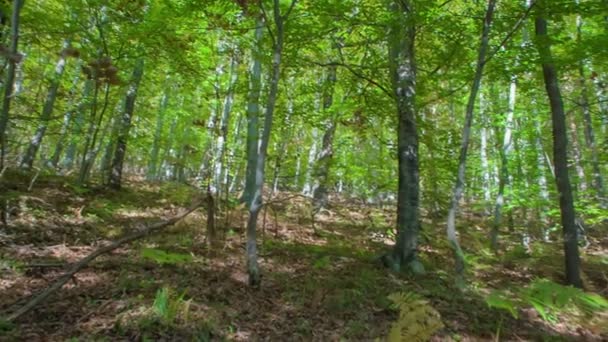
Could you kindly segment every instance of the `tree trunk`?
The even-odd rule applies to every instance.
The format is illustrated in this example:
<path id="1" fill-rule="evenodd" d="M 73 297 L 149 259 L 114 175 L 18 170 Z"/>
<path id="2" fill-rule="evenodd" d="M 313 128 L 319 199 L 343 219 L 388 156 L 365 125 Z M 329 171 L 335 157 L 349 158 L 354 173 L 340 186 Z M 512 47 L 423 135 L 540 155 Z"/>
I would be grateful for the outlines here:
<path id="1" fill-rule="evenodd" d="M 323 137 L 321 149 L 319 152 L 313 171 L 314 182 L 313 191 L 313 215 L 327 206 L 328 202 L 327 186 L 330 168 L 333 160 L 333 142 L 337 124 L 336 113 L 330 113 L 330 117 L 326 123 L 326 129 Z M 328 71 L 324 92 L 323 107 L 323 111 L 327 112 L 331 109 L 333 102 L 333 98 L 334 88 L 337 81 L 337 70 L 336 66 L 331 66 Z"/>
<path id="2" fill-rule="evenodd" d="M 397 222 L 398 231 L 395 245 L 391 254 L 384 257 L 393 270 L 400 271 L 407 265 L 415 272 L 422 272 L 422 266 L 416 259 L 417 244 L 420 226 L 419 217 L 419 187 L 418 134 L 417 130 L 415 101 L 416 91 L 415 33 L 416 32 L 414 20 L 415 15 L 412 1 L 392 1 L 389 7 L 395 19 L 388 31 L 389 61 L 390 75 L 397 108 L 398 122 L 398 162 L 399 168 L 398 187 Z"/>
<path id="3" fill-rule="evenodd" d="M 483 96 L 483 92 L 480 92 L 480 106 L 481 128 L 480 133 L 481 137 L 480 156 L 482 171 L 482 184 L 484 196 L 484 214 L 488 216 L 491 210 L 490 205 L 491 195 L 490 172 L 488 156 L 487 152 L 488 148 L 488 144 L 487 117 L 485 110 L 485 101 Z"/>
<path id="4" fill-rule="evenodd" d="M 308 159 L 306 167 L 306 171 L 304 177 L 304 183 L 302 191 L 302 194 L 309 197 L 312 193 L 312 171 L 314 167 L 317 154 L 317 149 L 318 139 L 319 133 L 317 128 L 313 126 L 312 133 L 312 142 L 309 151 L 308 155 Z"/>
<path id="5" fill-rule="evenodd" d="M 68 137 L 70 127 L 73 123 L 74 116 L 74 112 L 77 110 L 77 106 L 74 106 L 75 98 L 75 94 L 78 89 L 78 87 L 82 72 L 80 67 L 81 65 L 81 61 L 79 61 L 76 67 L 75 74 L 73 79 L 71 88 L 69 92 L 70 99 L 67 108 L 68 108 L 65 114 L 58 141 L 53 154 L 49 162 L 52 167 L 57 168 L 59 164 L 60 159 L 65 147 L 65 142 Z"/>
<path id="6" fill-rule="evenodd" d="M 603 180 L 601 172 L 598 149 L 597 148 L 591 113 L 591 109 L 589 104 L 589 100 L 587 80 L 584 67 L 585 62 L 582 59 L 579 63 L 579 73 L 581 85 L 581 103 L 583 118 L 586 145 L 590 153 L 593 173 L 593 186 L 596 192 L 596 196 L 603 207 L 608 207 L 608 199 L 605 198 Z M 577 42 L 581 43 L 582 37 L 582 28 L 584 23 L 582 18 L 579 14 L 577 17 Z M 577 0 L 577 4 L 580 2 Z"/>
<path id="7" fill-rule="evenodd" d="M 86 112 L 92 104 L 93 99 L 91 97 L 93 91 L 95 86 L 95 80 L 86 80 L 85 83 L 82 98 L 77 107 L 74 122 L 74 126 L 71 133 L 70 142 L 66 150 L 66 154 L 62 163 L 62 168 L 67 169 L 71 169 L 77 156 L 78 146 L 81 142 L 82 134 L 84 131 Z"/>
<path id="8" fill-rule="evenodd" d="M 249 217 L 247 225 L 247 269 L 249 277 L 249 284 L 254 287 L 259 287 L 261 280 L 257 257 L 257 243 L 256 239 L 257 219 L 262 208 L 263 204 L 263 194 L 262 194 L 264 182 L 265 164 L 273 120 L 273 116 L 278 94 L 278 88 L 280 77 L 282 52 L 284 41 L 284 26 L 286 19 L 297 0 L 292 0 L 289 12 L 285 15 L 281 15 L 280 4 L 280 0 L 274 0 L 274 21 L 276 29 L 273 44 L 272 76 L 269 88 L 268 101 L 265 109 L 264 126 L 255 166 L 255 188 L 249 203 Z M 253 140 L 251 136 L 247 136 L 249 140 Z"/>
<path id="9" fill-rule="evenodd" d="M 39 126 L 31 140 L 28 148 L 21 162 L 20 167 L 27 170 L 31 169 L 37 153 L 44 137 L 54 108 L 54 104 L 57 97 L 57 93 L 59 88 L 61 79 L 65 69 L 67 57 L 69 57 L 62 51 L 70 46 L 70 41 L 65 39 L 59 59 L 55 67 L 55 72 L 51 80 L 51 82 L 43 109 L 39 119 Z"/>
<path id="10" fill-rule="evenodd" d="M 162 132 L 164 123 L 164 119 L 165 113 L 168 103 L 170 87 L 167 86 L 161 98 L 158 112 L 157 116 L 157 120 L 155 132 L 150 159 L 146 176 L 149 181 L 158 180 L 158 161 L 160 150 Z"/>
<path id="11" fill-rule="evenodd" d="M 238 58 L 235 54 L 232 59 L 230 69 L 230 79 L 226 96 L 223 107 L 223 113 L 220 122 L 220 131 L 217 139 L 214 158 L 215 164 L 213 185 L 212 189 L 219 193 L 219 192 L 222 187 L 224 180 L 222 176 L 225 165 L 225 152 L 228 135 L 228 130 L 234 99 L 235 89 L 238 78 Z"/>
<path id="12" fill-rule="evenodd" d="M 245 188 L 241 200 L 249 205 L 251 202 L 256 185 L 256 166 L 258 158 L 259 138 L 259 118 L 260 112 L 259 101 L 261 89 L 262 55 L 263 33 L 265 26 L 264 21 L 261 16 L 256 22 L 256 28 L 252 51 L 252 65 L 250 75 L 250 81 L 247 108 L 247 142 L 246 146 L 247 152 L 247 163 L 245 179 Z"/>
<path id="13" fill-rule="evenodd" d="M 142 78 L 144 69 L 144 62 L 143 57 L 137 60 L 125 101 L 124 110 L 117 138 L 116 147 L 111 167 L 111 171 L 108 182 L 109 187 L 117 190 L 121 188 L 122 175 L 124 160 L 126 152 L 128 138 L 135 106 L 135 102 L 137 97 L 138 88 Z"/>
<path id="14" fill-rule="evenodd" d="M 559 198 L 564 241 L 565 259 L 565 269 L 567 284 L 582 288 L 582 282 L 580 276 L 580 260 L 577 237 L 577 228 L 575 222 L 575 213 L 571 187 L 568 172 L 567 148 L 568 144 L 565 114 L 555 66 L 554 67 L 550 42 L 547 32 L 547 23 L 543 12 L 540 12 L 535 21 L 537 46 L 541 60 L 546 91 L 549 99 L 552 116 L 553 140 L 553 148 L 556 182 Z M 540 0 L 540 6 L 544 6 L 545 2 Z M 544 11 L 542 7 L 538 10 Z"/>
<path id="15" fill-rule="evenodd" d="M 10 55 L 8 59 L 8 68 L 4 85 L 4 96 L 2 104 L 2 110 L 0 113 L 0 170 L 4 169 L 5 159 L 7 148 L 7 144 L 8 140 L 6 135 L 9 121 L 10 107 L 14 89 L 13 87 L 15 79 L 15 72 L 17 64 L 17 60 L 19 33 L 19 26 L 20 12 L 25 0 L 13 0 L 13 6 L 11 20 L 11 38 L 9 50 Z"/>
<path id="16" fill-rule="evenodd" d="M 465 180 L 466 162 L 468 150 L 475 103 L 477 94 L 479 90 L 485 64 L 486 55 L 489 39 L 489 34 L 493 16 L 496 0 L 489 0 L 483 27 L 475 75 L 468 101 L 466 113 L 459 159 L 458 173 L 448 214 L 447 229 L 447 237 L 454 251 L 456 271 L 458 277 L 464 276 L 464 257 L 457 239 L 455 223 L 458 206 L 464 190 Z"/>
<path id="17" fill-rule="evenodd" d="M 573 183 L 573 194 L 574 198 L 580 198 L 579 195 L 584 193 L 588 190 L 585 170 L 583 166 L 583 159 L 581 151 L 577 125 L 576 126 L 575 118 L 570 117 L 571 135 L 570 145 L 572 150 L 572 155 L 574 163 L 574 167 L 576 172 L 576 176 Z"/>
<path id="18" fill-rule="evenodd" d="M 504 129 L 503 142 L 500 152 L 499 150 L 500 160 L 499 186 L 494 209 L 494 220 L 490 239 L 491 241 L 491 247 L 494 252 L 498 251 L 498 239 L 502 222 L 502 209 L 505 202 L 505 198 L 504 193 L 505 189 L 509 184 L 510 177 L 509 170 L 509 159 L 512 148 L 512 130 L 514 122 L 514 116 L 516 100 L 517 82 L 517 77 L 512 77 L 509 90 L 508 107 L 507 117 L 504 122 Z"/>
<path id="19" fill-rule="evenodd" d="M 92 77 L 94 84 L 93 96 L 91 106 L 91 111 L 89 119 L 89 125 L 86 136 L 84 147 L 81 158 L 81 163 L 79 172 L 78 183 L 83 184 L 87 182 L 93 165 L 97 139 L 103 120 L 104 115 L 108 105 L 109 99 L 110 87 L 109 83 L 105 85 L 105 93 L 103 107 L 100 114 L 98 115 L 98 100 L 100 84 L 95 73 Z"/>

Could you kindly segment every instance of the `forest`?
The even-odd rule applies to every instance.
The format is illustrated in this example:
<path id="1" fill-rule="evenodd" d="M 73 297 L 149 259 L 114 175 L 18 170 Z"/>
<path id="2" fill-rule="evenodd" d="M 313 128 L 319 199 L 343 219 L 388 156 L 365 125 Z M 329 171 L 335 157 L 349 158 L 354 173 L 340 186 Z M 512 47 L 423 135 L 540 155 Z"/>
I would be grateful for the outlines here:
<path id="1" fill-rule="evenodd" d="M 0 0 L 0 341 L 608 341 L 608 84 L 608 0 Z"/>

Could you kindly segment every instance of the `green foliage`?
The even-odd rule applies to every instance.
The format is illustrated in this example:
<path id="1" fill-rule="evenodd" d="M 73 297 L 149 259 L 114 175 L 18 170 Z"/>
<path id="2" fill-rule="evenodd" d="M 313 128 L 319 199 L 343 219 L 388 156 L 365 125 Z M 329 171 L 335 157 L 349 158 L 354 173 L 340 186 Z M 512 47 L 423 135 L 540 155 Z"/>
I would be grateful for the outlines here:
<path id="1" fill-rule="evenodd" d="M 390 294 L 389 298 L 393 303 L 393 308 L 399 310 L 399 318 L 392 326 L 387 339 L 389 342 L 412 341 L 429 341 L 432 336 L 444 326 L 442 322 L 440 314 L 430 305 L 428 301 L 423 299 L 414 293 L 405 293 L 402 292 Z"/>
<path id="2" fill-rule="evenodd" d="M 5 334 L 15 329 L 15 325 L 11 322 L 9 322 L 3 319 L 0 319 L 0 335 L 3 334 Z"/>
<path id="3" fill-rule="evenodd" d="M 325 269 L 329 267 L 331 263 L 331 259 L 330 256 L 325 256 L 320 258 L 315 261 L 313 267 L 316 269 Z"/>
<path id="4" fill-rule="evenodd" d="M 517 305 L 507 294 L 502 291 L 492 291 L 489 295 L 485 297 L 486 304 L 491 308 L 495 308 L 509 312 L 514 318 L 518 317 Z"/>
<path id="5" fill-rule="evenodd" d="M 192 255 L 187 254 L 175 253 L 167 252 L 159 249 L 151 248 L 145 248 L 141 250 L 141 256 L 146 259 L 153 260 L 153 261 L 162 265 L 173 265 L 178 264 L 187 263 L 192 261 Z"/>
<path id="6" fill-rule="evenodd" d="M 157 291 L 155 299 L 152 308 L 154 314 L 156 318 L 160 319 L 161 322 L 167 325 L 173 324 L 178 318 L 187 323 L 191 300 L 184 300 L 185 294 L 177 295 L 168 287 L 163 287 Z"/>
<path id="7" fill-rule="evenodd" d="M 491 307 L 507 311 L 514 317 L 517 317 L 517 309 L 521 307 L 533 307 L 544 320 L 553 323 L 557 322 L 557 315 L 570 309 L 577 308 L 587 315 L 591 315 L 596 312 L 608 310 L 608 300 L 599 295 L 591 293 L 587 293 L 580 289 L 569 286 L 564 286 L 546 279 L 537 279 L 528 286 L 512 294 L 501 291 L 494 291 L 485 298 L 487 304 Z"/>
<path id="8" fill-rule="evenodd" d="M 195 188 L 179 183 L 172 182 L 162 183 L 160 190 L 160 198 L 172 204 L 179 205 L 187 205 L 191 203 L 192 199 L 195 194 Z"/>
<path id="9" fill-rule="evenodd" d="M 23 269 L 23 263 L 17 260 L 10 259 L 3 256 L 0 256 L 0 272 L 8 272 L 6 271 L 14 272 L 21 272 Z"/>

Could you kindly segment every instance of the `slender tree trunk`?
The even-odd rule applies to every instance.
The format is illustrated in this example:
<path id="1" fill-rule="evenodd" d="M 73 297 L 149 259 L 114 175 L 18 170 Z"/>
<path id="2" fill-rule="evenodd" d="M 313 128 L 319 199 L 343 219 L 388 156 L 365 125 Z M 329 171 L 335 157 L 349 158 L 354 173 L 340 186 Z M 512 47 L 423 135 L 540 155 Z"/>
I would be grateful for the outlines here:
<path id="1" fill-rule="evenodd" d="M 91 96 L 94 88 L 95 80 L 86 80 L 85 83 L 82 97 L 76 109 L 74 122 L 74 126 L 71 133 L 70 142 L 66 151 L 65 157 L 62 163 L 62 168 L 67 169 L 71 169 L 77 156 L 78 146 L 82 141 L 82 134 L 84 131 L 86 111 L 89 110 L 93 100 Z"/>
<path id="2" fill-rule="evenodd" d="M 504 123 L 504 131 L 502 147 L 499 153 L 500 159 L 499 186 L 494 208 L 494 220 L 491 235 L 491 249 L 496 252 L 498 249 L 498 239 L 502 222 L 502 209 L 505 202 L 505 188 L 510 184 L 509 159 L 512 148 L 512 130 L 514 123 L 514 116 L 516 100 L 517 82 L 517 77 L 512 77 L 509 90 L 508 107 L 507 116 Z"/>
<path id="3" fill-rule="evenodd" d="M 334 152 L 333 146 L 333 142 L 337 124 L 337 118 L 335 113 L 331 113 L 330 117 L 326 123 L 326 129 L 323 135 L 321 150 L 319 152 L 313 171 L 314 180 L 313 193 L 313 215 L 327 206 L 328 200 L 327 185 Z M 323 107 L 324 112 L 330 111 L 333 103 L 333 98 L 334 88 L 337 81 L 337 69 L 335 65 L 329 68 L 324 92 Z"/>
<path id="4" fill-rule="evenodd" d="M 147 171 L 147 178 L 149 181 L 158 180 L 158 162 L 161 145 L 161 140 L 162 132 L 164 124 L 165 113 L 168 103 L 170 87 L 167 86 L 161 98 L 159 108 L 157 115 L 157 120 L 153 144 Z"/>
<path id="5" fill-rule="evenodd" d="M 222 176 L 225 165 L 225 150 L 228 137 L 228 130 L 234 99 L 236 83 L 238 79 L 238 74 L 237 70 L 238 66 L 238 58 L 235 54 L 232 59 L 230 69 L 230 79 L 226 96 L 223 107 L 223 112 L 220 124 L 220 133 L 217 138 L 214 161 L 215 161 L 214 178 L 214 187 L 215 191 L 219 192 L 223 184 L 223 178 Z"/>
<path id="6" fill-rule="evenodd" d="M 481 127 L 480 132 L 481 138 L 480 155 L 482 170 L 482 184 L 484 196 L 484 210 L 486 215 L 490 215 L 489 214 L 491 210 L 490 206 L 491 194 L 490 173 L 489 162 L 487 153 L 488 145 L 487 118 L 485 110 L 485 100 L 483 96 L 483 92 L 480 92 L 480 105 Z"/>
<path id="7" fill-rule="evenodd" d="M 581 104 L 583 117 L 586 146 L 590 154 L 593 173 L 593 185 L 598 199 L 603 207 L 608 207 L 608 199 L 605 198 L 603 179 L 601 172 L 598 149 L 597 148 L 591 113 L 591 109 L 589 104 L 589 100 L 587 80 L 584 67 L 585 61 L 581 59 L 579 62 L 579 71 L 581 90 Z M 577 42 L 581 43 L 582 37 L 582 28 L 584 23 L 582 18 L 579 14 L 577 17 Z M 577 0 L 577 4 L 580 2 Z"/>
<path id="8" fill-rule="evenodd" d="M 565 114 L 555 66 L 554 67 L 550 42 L 547 32 L 547 21 L 544 17 L 544 13 L 540 12 L 535 21 L 536 30 L 537 46 L 541 59 L 546 90 L 549 100 L 552 114 L 553 136 L 553 147 L 555 167 L 556 182 L 559 198 L 563 231 L 565 258 L 565 269 L 567 284 L 582 288 L 582 282 L 580 276 L 580 260 L 577 237 L 577 228 L 575 222 L 575 213 L 572 192 L 568 172 L 567 147 L 567 132 Z M 545 1 L 539 0 L 540 11 L 544 11 Z"/>
<path id="9" fill-rule="evenodd" d="M 8 61 L 8 68 L 4 85 L 4 95 L 2 105 L 2 110 L 0 113 L 0 170 L 4 169 L 5 159 L 7 148 L 7 144 L 8 140 L 6 135 L 9 121 L 10 110 L 10 106 L 14 90 L 15 72 L 18 61 L 17 53 L 18 51 L 19 29 L 20 12 L 25 0 L 13 0 L 13 7 L 11 19 L 11 38 L 9 50 L 10 55 Z"/>
<path id="10" fill-rule="evenodd" d="M 447 227 L 447 237 L 454 251 L 456 271 L 458 277 L 463 277 L 465 265 L 464 257 L 457 239 L 455 221 L 459 203 L 464 191 L 466 168 L 466 162 L 470 138 L 470 133 L 473 119 L 474 109 L 477 94 L 479 90 L 485 64 L 487 49 L 489 40 L 489 36 L 496 0 L 489 0 L 483 27 L 475 75 L 468 101 L 463 130 L 462 142 L 460 150 L 459 163 L 457 177 L 448 214 Z"/>
<path id="11" fill-rule="evenodd" d="M 135 103 L 139 86 L 144 72 L 144 59 L 140 58 L 136 62 L 131 81 L 126 97 L 124 111 L 121 118 L 122 120 L 119 127 L 114 156 L 111 167 L 111 171 L 108 182 L 109 187 L 115 189 L 120 189 L 121 187 L 124 160 L 126 152 L 128 138 L 135 107 Z"/>
<path id="12" fill-rule="evenodd" d="M 587 181 L 585 170 L 583 166 L 583 159 L 580 144 L 578 132 L 578 128 L 575 121 L 575 118 L 571 117 L 570 119 L 571 135 L 570 145 L 572 149 L 572 155 L 574 163 L 574 167 L 576 172 L 576 177 L 573 183 L 573 194 L 574 198 L 579 198 L 579 194 L 583 194 L 588 190 Z"/>
<path id="13" fill-rule="evenodd" d="M 171 168 L 168 159 L 171 155 L 173 151 L 173 140 L 175 136 L 175 133 L 177 125 L 177 117 L 174 117 L 171 123 L 168 138 L 165 144 L 163 155 L 159 163 L 159 168 L 157 172 L 158 178 L 159 180 L 166 179 L 171 179 L 175 176 L 172 173 Z"/>
<path id="14" fill-rule="evenodd" d="M 69 90 L 70 98 L 64 118 L 62 126 L 60 132 L 58 141 L 54 151 L 53 155 L 49 161 L 50 165 L 54 168 L 58 167 L 60 159 L 65 147 L 65 143 L 69 133 L 70 127 L 73 123 L 74 113 L 78 108 L 74 106 L 75 98 L 75 94 L 77 90 L 81 75 L 81 63 L 80 60 L 75 70 L 75 73 L 70 91 Z"/>
<path id="15" fill-rule="evenodd" d="M 288 102 L 287 109 L 287 113 L 284 119 L 282 126 L 282 130 L 280 136 L 282 137 L 280 144 L 275 144 L 275 150 L 276 152 L 274 170 L 272 191 L 270 197 L 279 190 L 279 181 L 281 170 L 282 164 L 285 157 L 287 146 L 292 140 L 293 124 L 291 121 L 293 116 L 294 106 L 294 100 L 290 95 Z"/>
<path id="16" fill-rule="evenodd" d="M 414 19 L 415 14 L 412 1 L 394 1 L 390 3 L 389 9 L 393 14 L 395 20 L 389 29 L 388 38 L 390 75 L 397 108 L 398 122 L 398 162 L 399 168 L 398 187 L 397 222 L 398 231 L 395 245 L 391 254 L 384 257 L 385 263 L 396 271 L 400 271 L 407 266 L 417 273 L 423 272 L 422 265 L 416 260 L 416 254 L 420 225 L 419 218 L 420 192 L 419 175 L 418 146 L 418 134 L 416 120 L 416 109 L 415 105 L 416 87 L 415 36 L 416 31 Z"/>
<path id="17" fill-rule="evenodd" d="M 261 16 L 256 22 L 256 27 L 252 51 L 252 63 L 250 75 L 250 81 L 247 108 L 247 142 L 246 146 L 247 154 L 247 164 L 245 180 L 245 188 L 241 200 L 249 205 L 253 197 L 256 185 L 256 166 L 258 158 L 259 120 L 260 110 L 259 101 L 261 89 L 262 55 L 263 33 L 266 25 Z"/>
<path id="18" fill-rule="evenodd" d="M 314 168 L 315 162 L 317 155 L 317 150 L 318 138 L 319 134 L 318 130 L 315 126 L 312 130 L 312 141 L 310 149 L 309 149 L 307 165 L 306 166 L 306 171 L 304 177 L 304 183 L 302 191 L 302 194 L 309 197 L 312 193 L 312 172 Z"/>
<path id="19" fill-rule="evenodd" d="M 292 0 L 289 11 L 284 15 L 281 14 L 280 5 L 280 0 L 273 0 L 274 10 L 273 9 L 275 28 L 272 67 L 272 75 L 269 87 L 268 101 L 265 110 L 264 126 L 255 166 L 255 187 L 249 205 L 249 218 L 247 224 L 247 269 L 249 277 L 249 284 L 254 287 L 259 286 L 261 281 L 260 273 L 257 258 L 257 243 L 256 239 L 257 219 L 262 208 L 263 204 L 263 194 L 262 194 L 264 182 L 265 164 L 272 126 L 274 110 L 278 95 L 278 87 L 280 78 L 282 53 L 284 41 L 284 35 L 285 31 L 284 27 L 286 19 L 297 0 Z M 250 136 L 248 138 L 252 140 Z"/>
<path id="20" fill-rule="evenodd" d="M 63 48 L 58 61 L 55 67 L 55 71 L 51 81 L 46 100 L 43 107 L 39 120 L 40 121 L 39 126 L 31 140 L 28 148 L 21 162 L 20 167 L 27 170 L 31 169 L 36 156 L 46 132 L 54 108 L 54 104 L 57 97 L 57 93 L 59 88 L 61 79 L 65 69 L 67 58 L 68 57 L 64 52 L 70 45 L 70 40 L 65 40 L 63 44 Z"/>
<path id="21" fill-rule="evenodd" d="M 78 183 L 83 184 L 87 180 L 90 168 L 91 152 L 93 150 L 95 137 L 99 129 L 99 125 L 96 124 L 99 90 L 100 85 L 97 79 L 97 76 L 94 71 L 91 77 L 93 84 L 93 91 L 90 108 L 90 112 L 87 132 L 81 158 L 79 174 L 78 179 Z M 106 85 L 106 95 L 109 96 L 109 85 Z"/>
<path id="22" fill-rule="evenodd" d="M 232 193 L 235 189 L 238 182 L 239 174 L 240 169 L 242 164 L 240 158 L 238 163 L 235 163 L 235 156 L 237 153 L 237 147 L 242 145 L 241 142 L 241 135 L 242 123 L 244 119 L 244 115 L 240 115 L 236 123 L 236 127 L 234 130 L 234 137 L 232 146 L 229 150 L 229 154 L 226 166 L 224 169 L 224 175 L 225 183 L 228 184 L 227 189 L 227 194 Z M 233 170 L 232 176 L 230 171 Z"/>
<path id="23" fill-rule="evenodd" d="M 219 112 L 221 111 L 220 96 L 220 78 L 223 73 L 223 65 L 219 64 L 216 68 L 216 75 L 214 85 L 214 91 L 215 97 L 210 106 L 210 115 L 207 124 L 207 133 L 205 145 L 203 149 L 202 160 L 199 168 L 198 175 L 207 188 L 211 183 L 211 181 L 214 171 L 212 166 L 215 162 L 215 155 L 216 145 L 215 147 L 217 132 L 217 128 L 220 124 L 219 122 L 221 119 Z"/>

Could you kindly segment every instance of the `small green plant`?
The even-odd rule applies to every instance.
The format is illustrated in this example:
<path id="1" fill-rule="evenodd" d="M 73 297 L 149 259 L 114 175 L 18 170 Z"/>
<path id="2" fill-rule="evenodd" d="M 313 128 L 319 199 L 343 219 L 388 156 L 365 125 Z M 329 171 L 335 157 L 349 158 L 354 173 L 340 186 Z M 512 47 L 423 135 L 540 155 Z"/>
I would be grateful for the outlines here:
<path id="1" fill-rule="evenodd" d="M 565 286 L 558 284 L 546 279 L 537 279 L 528 286 L 520 290 L 513 294 L 509 294 L 503 291 L 495 291 L 485 298 L 488 306 L 499 309 L 508 311 L 513 317 L 518 318 L 517 309 L 520 307 L 533 307 L 543 319 L 548 322 L 555 323 L 557 319 L 558 314 L 572 308 L 576 308 L 588 315 L 601 311 L 608 310 L 608 300 L 599 295 L 591 293 L 587 293 L 580 289 L 569 286 Z"/>
<path id="2" fill-rule="evenodd" d="M 391 294 L 389 298 L 393 303 L 393 308 L 399 310 L 399 318 L 391 327 L 387 340 L 390 342 L 413 341 L 427 341 L 439 330 L 444 326 L 442 322 L 440 314 L 430 305 L 428 301 L 413 293 L 408 293 L 400 292 Z"/>
<path id="3" fill-rule="evenodd" d="M 191 301 L 189 300 L 184 300 L 185 293 L 178 295 L 174 294 L 172 290 L 166 286 L 157 291 L 155 299 L 152 308 L 154 313 L 164 324 L 169 325 L 173 324 L 179 318 L 184 322 L 188 322 L 188 314 Z"/>
<path id="4" fill-rule="evenodd" d="M 163 251 L 163 250 L 152 248 L 145 248 L 141 250 L 141 255 L 143 258 L 152 260 L 157 263 L 162 264 L 166 264 L 171 265 L 192 262 L 192 256 L 188 254 L 172 253 Z"/>
<path id="5" fill-rule="evenodd" d="M 325 256 L 320 258 L 315 261 L 313 267 L 316 269 L 326 269 L 330 266 L 331 262 L 331 260 L 330 256 Z"/>

